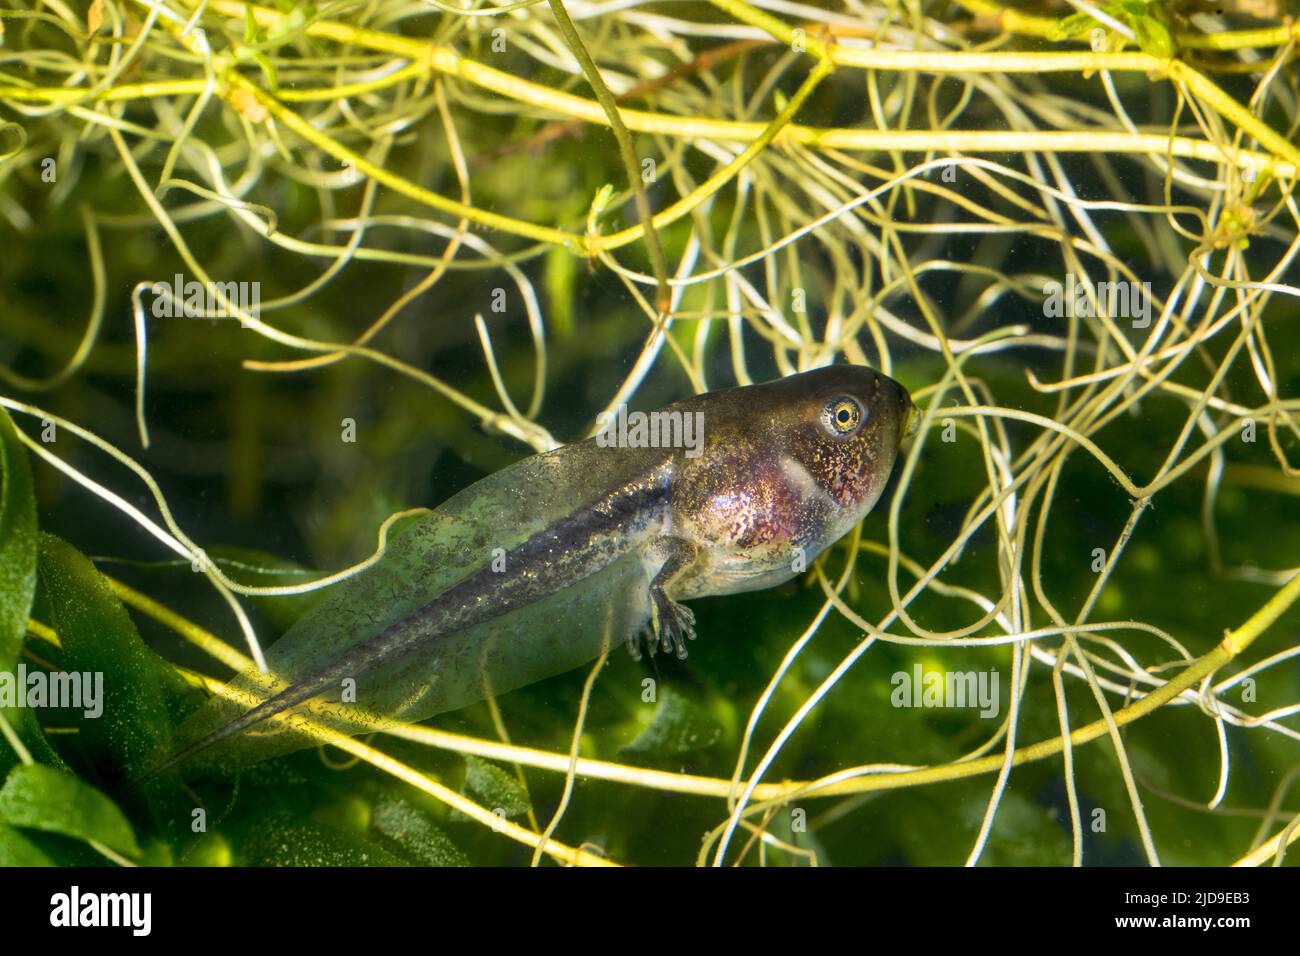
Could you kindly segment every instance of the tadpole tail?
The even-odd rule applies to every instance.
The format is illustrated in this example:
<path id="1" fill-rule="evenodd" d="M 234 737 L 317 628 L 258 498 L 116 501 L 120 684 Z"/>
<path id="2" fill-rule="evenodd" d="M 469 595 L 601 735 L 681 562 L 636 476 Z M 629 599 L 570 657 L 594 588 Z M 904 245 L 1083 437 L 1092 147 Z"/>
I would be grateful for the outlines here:
<path id="1" fill-rule="evenodd" d="M 186 746 L 134 781 L 129 789 L 136 790 L 183 762 L 225 740 L 245 732 L 284 711 L 318 696 L 338 684 L 345 677 L 357 677 L 378 664 L 398 658 L 418 646 L 403 631 L 404 621 L 334 659 L 322 669 L 293 684 L 190 745 Z"/>

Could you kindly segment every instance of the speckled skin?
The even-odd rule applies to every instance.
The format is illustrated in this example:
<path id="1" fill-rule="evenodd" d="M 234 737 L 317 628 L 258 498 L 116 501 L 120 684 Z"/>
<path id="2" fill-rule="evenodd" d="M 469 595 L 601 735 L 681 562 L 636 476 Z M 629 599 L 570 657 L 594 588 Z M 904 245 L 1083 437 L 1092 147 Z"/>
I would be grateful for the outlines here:
<path id="1" fill-rule="evenodd" d="M 698 556 L 669 589 L 673 597 L 683 599 L 771 587 L 795 576 L 795 549 L 803 549 L 803 567 L 858 523 L 875 504 L 890 474 L 913 409 L 907 390 L 893 380 L 866 367 L 841 365 L 824 368 L 761 385 L 714 392 L 680 404 L 701 406 L 705 414 L 706 453 L 695 459 L 677 456 L 670 500 L 674 534 L 694 542 Z M 822 424 L 821 413 L 827 403 L 845 394 L 857 400 L 866 411 L 865 421 L 850 435 L 834 435 Z"/>
<path id="2" fill-rule="evenodd" d="M 367 679 L 356 706 L 416 721 L 470 702 L 479 684 L 500 693 L 562 671 L 598 654 L 588 613 L 556 619 L 553 607 L 582 605 L 592 587 L 617 587 L 629 592 L 602 598 L 635 654 L 642 643 L 686 656 L 685 641 L 694 637 L 694 615 L 678 601 L 770 587 L 792 578 L 863 518 L 879 497 L 913 417 L 910 396 L 897 382 L 866 367 L 838 365 L 763 384 L 709 392 L 661 410 L 702 416 L 702 448 L 605 447 L 594 438 L 523 460 L 460 492 L 392 545 L 380 565 L 341 585 L 272 647 L 268 662 L 289 688 L 236 717 L 213 711 L 191 744 L 149 775 L 314 698 L 335 698 L 343 681 Z M 846 405 L 860 414 L 852 427 L 842 432 L 827 419 L 828 409 Z M 557 624 L 569 643 L 555 649 Z"/>

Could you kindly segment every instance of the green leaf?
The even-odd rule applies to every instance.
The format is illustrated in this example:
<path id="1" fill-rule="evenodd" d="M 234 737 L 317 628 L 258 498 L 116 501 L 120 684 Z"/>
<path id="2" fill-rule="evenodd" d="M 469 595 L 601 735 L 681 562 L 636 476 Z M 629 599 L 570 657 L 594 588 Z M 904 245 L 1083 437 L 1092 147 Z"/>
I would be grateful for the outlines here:
<path id="1" fill-rule="evenodd" d="M 43 866 L 54 866 L 54 862 L 17 830 L 0 822 L 0 867 Z"/>
<path id="2" fill-rule="evenodd" d="M 304 4 L 292 3 L 287 13 L 278 23 L 267 30 L 267 36 L 268 42 L 284 41 L 292 38 L 306 28 L 310 21 L 316 14 L 315 4 L 308 3 Z"/>
<path id="3" fill-rule="evenodd" d="M 1152 16 L 1143 16 L 1132 19 L 1132 24 L 1137 42 L 1142 50 L 1152 56 L 1165 59 L 1173 57 L 1178 50 L 1169 29 Z"/>
<path id="4" fill-rule="evenodd" d="M 1089 14 L 1080 12 L 1065 17 L 1055 22 L 1049 32 L 1047 38 L 1053 41 L 1068 39 L 1087 32 L 1098 24 Z"/>
<path id="5" fill-rule="evenodd" d="M 64 669 L 103 675 L 102 715 L 91 719 L 74 712 L 78 730 L 78 742 L 101 771 L 133 778 L 153 767 L 170 749 L 170 722 L 165 692 L 183 693 L 185 686 L 177 674 L 142 641 L 126 611 L 101 574 L 74 547 L 51 535 L 41 534 L 39 558 L 40 598 L 49 622 L 61 638 Z"/>
<path id="6" fill-rule="evenodd" d="M 509 818 L 520 816 L 531 810 L 531 800 L 516 779 L 504 769 L 490 762 L 471 756 L 466 756 L 467 772 L 464 790 L 493 812 L 498 812 Z M 461 820 L 467 819 L 459 813 L 454 818 Z"/>
<path id="7" fill-rule="evenodd" d="M 240 863 L 262 866 L 408 866 L 406 861 L 374 842 L 334 828 L 302 820 L 287 812 L 276 811 L 258 820 L 247 837 L 244 849 L 245 857 Z"/>
<path id="8" fill-rule="evenodd" d="M 99 842 L 111 849 L 133 857 L 139 856 L 140 851 L 130 824 L 116 805 L 103 793 L 71 775 L 39 764 L 27 764 L 14 767 L 0 792 L 0 820 L 12 825 Z"/>
<path id="9" fill-rule="evenodd" d="M 455 845 L 431 820 L 429 815 L 406 800 L 394 797 L 384 799 L 373 808 L 371 825 L 382 841 L 388 841 L 395 852 L 417 864 L 429 866 L 469 866 L 469 861 Z"/>
<path id="10" fill-rule="evenodd" d="M 722 734 L 722 726 L 698 704 L 679 693 L 665 691 L 650 725 L 633 741 L 620 749 L 620 753 L 637 754 L 660 757 L 675 757 L 706 749 L 718 741 Z"/>
<path id="11" fill-rule="evenodd" d="M 0 670 L 12 671 L 19 658 L 36 584 L 37 539 L 35 502 L 29 465 L 13 424 L 6 411 L 0 407 Z"/>
<path id="12" fill-rule="evenodd" d="M 0 672 L 14 674 L 20 657 L 36 585 L 37 529 L 35 503 L 29 463 L 14 426 L 6 411 L 0 407 Z M 0 715 L 38 758 L 49 763 L 62 763 L 46 742 L 30 709 L 0 709 Z M 0 737 L 0 775 L 19 762 L 18 754 Z"/>

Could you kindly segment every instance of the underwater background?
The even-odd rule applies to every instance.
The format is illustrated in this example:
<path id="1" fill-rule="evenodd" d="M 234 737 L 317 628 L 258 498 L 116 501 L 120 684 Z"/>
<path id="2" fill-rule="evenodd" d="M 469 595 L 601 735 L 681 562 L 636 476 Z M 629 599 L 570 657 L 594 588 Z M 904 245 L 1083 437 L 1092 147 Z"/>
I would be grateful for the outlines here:
<path id="1" fill-rule="evenodd" d="M 633 865 L 1009 865 L 1286 864 L 1300 814 L 1300 585 L 1300 315 L 1296 31 L 1267 3 L 1216 12 L 1166 0 L 1112 2 L 1105 24 L 1066 4 L 795 2 L 489 4 L 367 3 L 105 2 L 39 5 L 0 1 L 0 670 L 102 672 L 105 710 L 0 708 L 0 863 L 193 865 L 615 863 Z M 856 531 L 787 586 L 692 602 L 699 634 L 686 660 L 625 654 L 429 721 L 442 737 L 358 737 L 388 765 L 323 745 L 225 777 L 132 790 L 129 782 L 170 752 L 176 726 L 234 671 L 250 632 L 268 645 L 324 593 L 238 594 L 228 588 L 297 585 L 366 560 L 389 516 L 442 500 L 526 455 L 591 435 L 598 415 L 622 402 L 645 411 L 702 390 L 759 382 L 834 362 L 870 364 L 904 383 L 925 415 L 883 498 Z M 997 674 L 994 713 L 911 697 L 913 682 Z M 209 288 L 231 282 L 242 313 Z"/>

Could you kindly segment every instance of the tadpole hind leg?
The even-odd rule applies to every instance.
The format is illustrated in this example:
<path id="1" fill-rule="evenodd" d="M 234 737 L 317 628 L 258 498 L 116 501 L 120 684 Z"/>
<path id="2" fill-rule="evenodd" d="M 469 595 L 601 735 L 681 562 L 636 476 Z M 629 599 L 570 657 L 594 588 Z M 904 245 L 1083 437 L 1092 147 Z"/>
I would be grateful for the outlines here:
<path id="1" fill-rule="evenodd" d="M 690 609 L 672 600 L 659 588 L 653 594 L 656 609 L 655 620 L 658 628 L 659 644 L 664 653 L 675 651 L 677 658 L 684 660 L 687 656 L 685 641 L 695 639 L 695 617 Z"/>
<path id="2" fill-rule="evenodd" d="M 679 660 L 687 657 L 685 641 L 695 639 L 694 613 L 668 596 L 668 588 L 695 563 L 698 553 L 695 544 L 686 538 L 671 536 L 664 536 L 656 540 L 654 547 L 656 552 L 663 555 L 664 560 L 650 585 L 652 604 L 651 625 L 653 629 L 650 645 L 652 652 L 657 643 L 664 653 L 675 651 Z"/>

